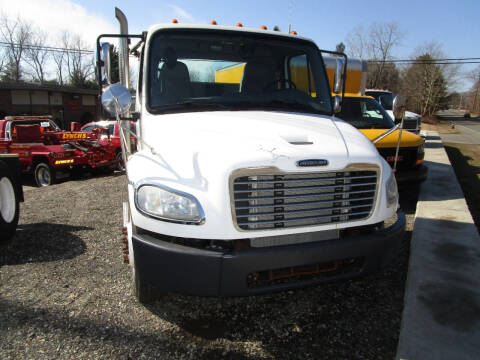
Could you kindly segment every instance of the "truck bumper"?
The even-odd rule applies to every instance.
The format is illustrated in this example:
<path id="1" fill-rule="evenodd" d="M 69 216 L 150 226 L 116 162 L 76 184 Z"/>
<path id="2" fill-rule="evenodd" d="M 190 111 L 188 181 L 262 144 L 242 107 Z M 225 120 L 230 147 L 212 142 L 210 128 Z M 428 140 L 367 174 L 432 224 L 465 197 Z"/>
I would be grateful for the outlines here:
<path id="1" fill-rule="evenodd" d="M 428 173 L 428 167 L 424 165 L 420 165 L 408 170 L 397 171 L 396 176 L 397 184 L 400 186 L 411 183 L 424 181 L 427 177 Z"/>
<path id="2" fill-rule="evenodd" d="M 240 296 L 257 294 L 316 284 L 329 281 L 341 280 L 367 274 L 387 266 L 396 259 L 405 228 L 405 217 L 402 211 L 398 211 L 397 220 L 393 225 L 370 233 L 332 240 L 282 246 L 259 248 L 251 248 L 239 251 L 219 252 L 183 246 L 163 241 L 148 235 L 133 235 L 132 239 L 134 254 L 135 268 L 142 280 L 158 288 L 162 292 L 170 292 L 206 296 Z M 251 279 L 257 277 L 267 280 L 258 284 Z"/>

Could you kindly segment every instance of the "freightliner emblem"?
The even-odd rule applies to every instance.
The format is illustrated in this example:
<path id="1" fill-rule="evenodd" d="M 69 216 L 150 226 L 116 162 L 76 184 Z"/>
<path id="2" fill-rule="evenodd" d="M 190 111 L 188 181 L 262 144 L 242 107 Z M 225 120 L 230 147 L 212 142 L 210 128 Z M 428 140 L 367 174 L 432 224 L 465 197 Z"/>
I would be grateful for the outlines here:
<path id="1" fill-rule="evenodd" d="M 302 167 L 324 166 L 328 165 L 328 160 L 324 159 L 308 159 L 306 160 L 301 160 L 296 162 L 297 166 Z"/>

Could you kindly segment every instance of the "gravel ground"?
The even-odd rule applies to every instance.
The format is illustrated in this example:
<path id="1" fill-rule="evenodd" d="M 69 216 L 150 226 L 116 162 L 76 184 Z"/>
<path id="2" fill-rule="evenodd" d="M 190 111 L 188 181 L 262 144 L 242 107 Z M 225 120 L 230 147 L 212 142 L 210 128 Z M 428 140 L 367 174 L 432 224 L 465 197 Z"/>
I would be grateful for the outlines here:
<path id="1" fill-rule="evenodd" d="M 330 284 L 262 296 L 221 299 L 171 295 L 147 307 L 138 304 L 131 292 L 131 274 L 128 266 L 123 263 L 121 237 L 121 203 L 125 200 L 124 176 L 108 176 L 66 182 L 46 188 L 27 188 L 18 229 L 13 241 L 0 247 L 0 359 L 257 359 L 388 359 L 394 358 L 398 339 L 408 259 L 408 248 L 413 222 L 417 192 L 405 192 L 401 195 L 403 206 L 407 211 L 407 230 L 404 247 L 397 264 L 385 271 L 357 280 Z"/>

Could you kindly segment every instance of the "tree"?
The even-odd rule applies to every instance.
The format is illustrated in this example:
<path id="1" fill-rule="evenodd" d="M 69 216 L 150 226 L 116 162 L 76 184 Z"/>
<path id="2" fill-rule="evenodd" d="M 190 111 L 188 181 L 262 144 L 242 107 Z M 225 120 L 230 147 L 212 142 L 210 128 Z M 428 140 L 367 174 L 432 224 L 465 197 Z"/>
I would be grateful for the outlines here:
<path id="1" fill-rule="evenodd" d="M 63 85 L 64 83 L 64 61 L 66 56 L 65 52 L 61 51 L 56 51 L 55 53 L 54 51 L 52 57 L 55 64 L 56 73 L 56 77 L 58 84 Z"/>
<path id="2" fill-rule="evenodd" d="M 21 80 L 23 74 L 22 72 L 21 63 L 24 58 L 24 53 L 26 46 L 29 42 L 31 37 L 31 33 L 30 24 L 29 24 L 18 17 L 13 20 L 9 18 L 5 15 L 1 13 L 0 18 L 0 38 L 2 42 L 6 43 L 7 55 L 7 64 L 3 71 L 2 80 L 7 81 L 13 81 L 17 82 Z"/>
<path id="3" fill-rule="evenodd" d="M 345 51 L 345 44 L 342 42 L 340 42 L 340 43 L 336 45 L 336 51 L 342 53 L 346 52 Z"/>
<path id="4" fill-rule="evenodd" d="M 469 93 L 469 104 L 468 104 L 470 111 L 478 113 L 480 110 L 480 66 L 468 74 L 468 78 L 473 81 L 473 85 Z"/>
<path id="5" fill-rule="evenodd" d="M 32 33 L 28 45 L 25 50 L 25 62 L 29 65 L 32 72 L 31 75 L 34 80 L 43 83 L 47 74 L 46 70 L 46 66 L 51 54 L 49 50 L 45 49 L 46 41 L 47 34 L 39 29 L 35 29 Z"/>
<path id="6" fill-rule="evenodd" d="M 438 110 L 448 105 L 447 91 L 457 85 L 459 66 L 455 65 L 441 63 L 437 63 L 435 59 L 441 59 L 446 57 L 441 48 L 441 45 L 435 42 L 429 42 L 417 48 L 411 58 L 417 61 L 405 68 L 402 80 L 402 92 L 407 95 L 407 108 L 411 108 L 422 115 L 431 116 Z"/>
<path id="7" fill-rule="evenodd" d="M 349 56 L 356 57 L 369 60 L 368 87 L 379 88 L 394 88 L 399 87 L 398 80 L 398 71 L 395 66 L 387 61 L 392 59 L 392 50 L 399 45 L 404 35 L 400 30 L 397 23 L 373 23 L 367 31 L 361 26 L 356 27 L 348 36 L 346 42 Z"/>
<path id="8" fill-rule="evenodd" d="M 65 68 L 67 72 L 68 80 L 69 85 L 76 87 L 90 87 L 94 86 L 94 82 L 92 81 L 92 77 L 95 68 L 91 54 L 86 54 L 84 50 L 87 46 L 78 34 L 72 34 L 67 31 L 63 31 L 61 38 L 61 45 L 65 50 L 65 55 L 61 62 L 65 64 Z"/>
<path id="9" fill-rule="evenodd" d="M 384 63 L 381 73 L 379 69 L 380 65 L 379 63 L 369 63 L 368 66 L 366 88 L 379 88 L 392 91 L 392 92 L 397 93 L 401 87 L 401 83 L 400 72 L 397 67 L 394 63 Z M 376 75 L 380 73 L 377 78 Z"/>
<path id="10" fill-rule="evenodd" d="M 419 63 L 415 63 L 406 70 L 404 81 L 405 93 L 407 93 L 407 106 L 412 108 L 423 116 L 431 116 L 447 101 L 446 96 L 447 84 L 440 67 L 433 62 L 434 58 L 428 52 L 416 58 Z"/>

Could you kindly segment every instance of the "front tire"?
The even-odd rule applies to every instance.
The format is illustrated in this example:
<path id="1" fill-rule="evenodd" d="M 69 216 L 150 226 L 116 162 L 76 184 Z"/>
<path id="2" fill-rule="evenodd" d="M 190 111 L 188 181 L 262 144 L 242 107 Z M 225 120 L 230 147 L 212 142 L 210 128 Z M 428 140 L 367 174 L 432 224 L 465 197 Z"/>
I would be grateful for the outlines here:
<path id="1" fill-rule="evenodd" d="M 35 181 L 36 181 L 38 187 L 42 187 L 49 186 L 55 183 L 56 179 L 56 175 L 55 170 L 49 164 L 41 162 L 36 165 L 34 172 Z"/>
<path id="2" fill-rule="evenodd" d="M 123 173 L 124 171 L 125 173 L 125 165 L 123 160 L 122 151 L 120 151 L 116 154 L 116 158 L 115 158 L 117 162 L 116 170 L 117 170 Z"/>
<path id="3" fill-rule="evenodd" d="M 8 240 L 14 235 L 19 219 L 19 199 L 14 186 L 15 181 L 12 173 L 6 164 L 0 161 L 0 241 L 2 242 Z"/>

